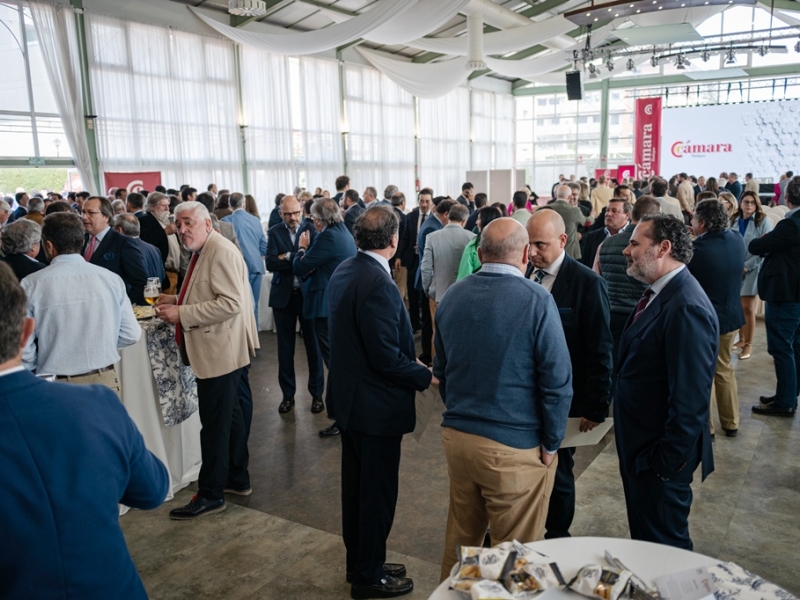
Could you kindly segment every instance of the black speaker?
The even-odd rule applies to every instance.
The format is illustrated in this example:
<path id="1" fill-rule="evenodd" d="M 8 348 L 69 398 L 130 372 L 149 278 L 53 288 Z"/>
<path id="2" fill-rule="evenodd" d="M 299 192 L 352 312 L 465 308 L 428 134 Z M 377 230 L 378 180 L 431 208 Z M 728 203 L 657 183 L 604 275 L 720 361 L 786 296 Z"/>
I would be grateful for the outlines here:
<path id="1" fill-rule="evenodd" d="M 583 100 L 583 85 L 580 71 L 575 70 L 566 72 L 566 81 L 567 95 L 569 100 Z"/>

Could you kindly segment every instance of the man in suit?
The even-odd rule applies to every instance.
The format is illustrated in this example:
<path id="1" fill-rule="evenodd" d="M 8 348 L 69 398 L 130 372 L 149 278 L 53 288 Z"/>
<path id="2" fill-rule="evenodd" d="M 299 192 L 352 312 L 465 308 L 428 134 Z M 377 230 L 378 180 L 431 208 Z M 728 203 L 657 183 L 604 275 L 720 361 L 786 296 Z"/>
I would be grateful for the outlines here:
<path id="1" fill-rule="evenodd" d="M 422 284 L 421 265 L 416 274 L 416 279 L 415 283 L 418 294 L 422 316 L 421 351 L 420 360 L 427 365 L 431 365 L 434 352 L 432 344 L 433 334 L 433 317 L 429 300 Z M 449 199 L 443 199 L 433 207 L 433 217 L 426 220 L 419 230 L 417 237 L 417 249 L 420 257 L 424 257 L 426 240 L 431 233 L 443 229 L 448 223 L 449 210 L 457 203 Z"/>
<path id="2" fill-rule="evenodd" d="M 687 267 L 705 292 L 714 307 L 718 320 L 720 334 L 718 355 L 712 390 L 711 402 L 716 401 L 721 425 L 727 437 L 737 436 L 739 420 L 738 391 L 734 368 L 731 363 L 731 355 L 734 339 L 745 320 L 740 298 L 742 276 L 744 272 L 745 248 L 741 234 L 729 229 L 730 217 L 720 200 L 710 199 L 698 202 L 692 220 L 693 233 L 697 236 L 693 245 L 693 258 Z M 710 426 L 711 435 L 714 436 L 714 428 L 712 420 Z"/>
<path id="3" fill-rule="evenodd" d="M 679 203 L 672 198 L 667 196 L 669 185 L 667 181 L 661 178 L 654 178 L 651 182 L 651 193 L 659 203 L 663 214 L 675 216 L 677 219 L 682 220 L 683 216 Z"/>
<path id="4" fill-rule="evenodd" d="M 241 254 L 233 245 L 212 229 L 210 216 L 205 206 L 197 202 L 185 202 L 176 207 L 175 216 L 181 244 L 193 253 L 186 278 L 178 296 L 161 294 L 158 300 L 156 313 L 159 318 L 175 326 L 175 335 L 184 363 L 191 366 L 196 376 L 200 418 L 202 426 L 200 438 L 202 457 L 202 465 L 198 478 L 198 492 L 186 506 L 170 511 L 170 519 L 187 520 L 226 510 L 224 493 L 249 496 L 252 492 L 248 470 L 249 459 L 245 419 L 238 397 L 242 372 L 259 346 L 246 265 Z"/>
<path id="5" fill-rule="evenodd" d="M 146 273 L 148 278 L 158 278 L 161 283 L 163 290 L 170 286 L 166 275 L 160 253 L 157 248 L 140 239 L 140 222 L 134 215 L 128 213 L 115 216 L 113 223 L 113 230 L 133 240 L 141 252 L 144 259 Z"/>
<path id="6" fill-rule="evenodd" d="M 541 210 L 533 214 L 526 226 L 530 242 L 529 255 L 530 262 L 526 276 L 541 284 L 552 295 L 557 307 L 568 349 L 572 372 L 572 401 L 569 416 L 581 419 L 580 431 L 590 431 L 606 419 L 610 403 L 613 342 L 610 327 L 610 311 L 606 284 L 600 276 L 571 258 L 565 251 L 567 237 L 563 220 L 555 211 Z M 575 510 L 574 448 L 560 448 L 554 486 L 549 502 L 545 538 L 569 537 Z"/>
<path id="7" fill-rule="evenodd" d="M 470 215 L 465 223 L 464 228 L 475 233 L 475 229 L 477 225 L 478 214 L 481 208 L 486 207 L 488 200 L 488 196 L 484 193 L 477 193 L 474 197 L 474 210 Z"/>
<path id="8" fill-rule="evenodd" d="M 128 296 L 132 303 L 144 305 L 144 289 L 147 279 L 144 258 L 140 249 L 134 241 L 111 229 L 110 222 L 114 216 L 111 204 L 106 198 L 92 197 L 84 203 L 84 208 L 81 218 L 86 232 L 84 248 L 82 253 L 86 261 L 110 270 L 120 276 L 125 284 Z"/>
<path id="9" fill-rule="evenodd" d="M 476 236 L 470 231 L 466 230 L 463 226 L 469 214 L 468 208 L 460 204 L 455 204 L 450 209 L 448 216 L 448 223 L 444 228 L 429 235 L 426 242 L 421 268 L 421 274 L 422 284 L 429 301 L 432 317 L 435 317 L 435 312 L 439 302 L 449 288 L 456 280 L 461 259 L 465 246 Z"/>
<path id="10" fill-rule="evenodd" d="M 244 208 L 245 198 L 242 193 L 232 193 L 228 202 L 233 214 L 221 219 L 221 223 L 230 223 L 233 227 L 239 242 L 239 246 L 248 267 L 250 284 L 252 292 L 256 323 L 258 323 L 258 307 L 263 277 L 266 272 L 264 260 L 266 253 L 266 240 L 260 219 L 246 212 Z"/>
<path id="11" fill-rule="evenodd" d="M 592 212 L 593 216 L 598 217 L 613 196 L 613 191 L 611 182 L 602 174 L 598 179 L 596 187 L 592 190 L 591 194 Z"/>
<path id="12" fill-rule="evenodd" d="M 126 198 L 126 208 L 127 212 L 134 215 L 138 219 L 142 218 L 145 214 L 144 210 L 145 198 L 142 194 L 135 192 L 130 192 Z"/>
<path id="13" fill-rule="evenodd" d="M 122 598 L 146 600 L 147 594 L 128 551 L 119 523 L 119 503 L 146 511 L 162 504 L 169 488 L 169 475 L 163 464 L 147 450 L 138 429 L 113 393 L 100 386 L 75 386 L 44 381 L 22 368 L 22 353 L 35 328 L 34 320 L 26 317 L 26 295 L 7 266 L 0 264 L 0 405 L 0 471 L 5 495 L 0 521 L 4 548 L 0 552 L 0 595 L 6 598 Z"/>
<path id="14" fill-rule="evenodd" d="M 741 183 L 738 179 L 738 175 L 734 172 L 730 172 L 729 174 L 727 183 L 725 185 L 725 189 L 732 193 L 738 202 L 738 200 L 742 193 L 743 187 Z"/>
<path id="15" fill-rule="evenodd" d="M 329 388 L 342 434 L 342 519 L 343 537 L 347 552 L 346 567 L 352 598 L 394 597 L 412 592 L 413 584 L 403 565 L 386 564 L 386 541 L 392 526 L 397 498 L 402 436 L 415 428 L 415 392 L 428 388 L 432 380 L 431 372 L 416 361 L 412 329 L 401 297 L 391 280 L 389 262 L 398 247 L 398 219 L 391 209 L 378 207 L 367 211 L 356 225 L 355 231 L 360 253 L 342 263 L 330 281 L 329 310 L 331 349 Z"/>
<path id="16" fill-rule="evenodd" d="M 556 200 L 548 204 L 545 208 L 556 211 L 562 218 L 565 224 L 568 239 L 566 247 L 566 253 L 576 260 L 580 260 L 582 256 L 580 244 L 578 237 L 578 226 L 587 226 L 594 222 L 593 216 L 585 217 L 582 211 L 576 206 L 572 206 L 568 201 L 573 192 L 568 185 L 560 185 L 556 191 Z"/>
<path id="17" fill-rule="evenodd" d="M 718 319 L 706 294 L 684 266 L 692 260 L 692 241 L 685 224 L 672 216 L 662 214 L 645 216 L 637 226 L 624 253 L 629 263 L 628 274 L 649 285 L 629 319 L 620 344 L 614 399 L 615 436 L 632 539 L 654 542 L 689 550 L 693 548 L 688 527 L 688 519 L 692 498 L 691 483 L 696 466 L 702 462 L 702 479 L 714 470 L 709 423 L 709 400 L 718 351 L 719 337 Z"/>
<path id="18" fill-rule="evenodd" d="M 760 397 L 761 404 L 752 408 L 753 413 L 762 415 L 792 417 L 796 412 L 797 398 L 800 393 L 800 296 L 800 177 L 793 177 L 785 187 L 786 206 L 790 209 L 770 233 L 751 241 L 748 248 L 751 254 L 765 257 L 758 274 L 758 294 L 766 303 L 765 316 L 768 350 L 774 361 L 777 382 L 775 395 L 770 397 Z"/>
<path id="19" fill-rule="evenodd" d="M 400 259 L 401 266 L 406 268 L 407 274 L 406 278 L 407 284 L 408 308 L 413 330 L 418 332 L 422 327 L 419 295 L 416 288 L 416 278 L 420 260 L 417 245 L 417 238 L 420 227 L 431 215 L 432 202 L 433 198 L 430 188 L 423 188 L 418 195 L 418 206 L 411 211 L 406 217 L 404 227 L 397 252 Z"/>
<path id="20" fill-rule="evenodd" d="M 475 212 L 476 208 L 474 201 L 474 188 L 473 184 L 469 182 L 462 183 L 462 191 L 460 196 L 455 200 L 460 204 L 467 207 L 470 213 Z"/>
<path id="21" fill-rule="evenodd" d="M 679 206 L 683 206 L 692 208 L 695 204 L 695 195 L 694 184 L 687 173 L 683 172 L 678 175 L 678 183 L 679 181 L 678 189 L 676 193 L 676 199 L 678 202 Z"/>
<path id="22" fill-rule="evenodd" d="M 348 189 L 344 194 L 343 207 L 345 209 L 344 216 L 344 223 L 348 231 L 354 236 L 353 228 L 357 219 L 366 211 L 359 203 L 359 199 L 357 191 Z"/>
<path id="23" fill-rule="evenodd" d="M 47 266 L 35 259 L 40 250 L 41 244 L 41 227 L 34 222 L 26 219 L 21 219 L 6 228 L 3 232 L 2 241 L 0 245 L 0 259 L 9 266 L 20 281 L 29 274 L 34 273 Z"/>
<path id="24" fill-rule="evenodd" d="M 176 228 L 174 224 L 169 222 L 170 210 L 170 202 L 167 196 L 159 192 L 153 192 L 147 198 L 146 213 L 138 217 L 140 221 L 140 236 L 142 240 L 156 247 L 162 255 L 162 262 L 166 263 L 170 253 L 170 248 L 168 236 L 176 233 Z"/>
<path id="25" fill-rule="evenodd" d="M 401 296 L 404 300 L 404 304 L 407 304 L 407 269 L 402 264 L 400 249 L 400 244 L 398 244 L 398 248 L 394 256 L 390 262 L 392 269 L 392 276 L 400 292 Z M 398 217 L 399 221 L 399 230 L 398 235 L 400 241 L 404 238 L 407 224 L 406 220 L 405 207 L 406 203 L 404 194 L 397 190 L 396 186 L 388 186 L 387 189 L 394 188 L 389 205 Z"/>
<path id="26" fill-rule="evenodd" d="M 24 218 L 32 221 L 41 226 L 44 218 L 45 201 L 41 198 L 36 196 L 29 200 L 27 208 L 28 211 Z"/>
<path id="27" fill-rule="evenodd" d="M 620 198 L 612 198 L 605 210 L 604 223 L 604 227 L 585 234 L 582 243 L 582 257 L 580 262 L 589 268 L 593 268 L 599 247 L 607 238 L 617 234 L 626 227 L 631 217 L 632 205 L 627 200 Z"/>
<path id="28" fill-rule="evenodd" d="M 13 222 L 19 219 L 24 217 L 28 212 L 27 206 L 29 201 L 29 195 L 23 191 L 24 192 L 17 192 L 15 195 L 15 199 L 17 207 L 13 212 L 9 218 L 9 222 Z"/>
<path id="29" fill-rule="evenodd" d="M 336 202 L 338 206 L 342 206 L 343 199 L 345 192 L 350 189 L 350 179 L 347 175 L 342 175 L 337 177 L 335 181 L 336 194 L 331 198 Z"/>
<path id="30" fill-rule="evenodd" d="M 312 246 L 310 231 L 305 231 L 299 236 L 298 249 L 292 260 L 294 274 L 304 282 L 303 291 L 303 317 L 313 322 L 314 329 L 324 364 L 330 369 L 330 349 L 328 329 L 328 284 L 333 273 L 342 262 L 356 254 L 356 249 L 353 237 L 347 230 L 342 220 L 341 210 L 333 199 L 319 199 L 312 207 L 312 219 L 318 233 Z M 339 428 L 335 422 L 319 432 L 322 437 L 339 435 Z M 332 419 L 336 418 L 330 394 L 327 399 L 327 414 Z"/>
<path id="31" fill-rule="evenodd" d="M 299 248 L 299 239 L 304 231 L 309 231 L 312 244 L 317 234 L 312 221 L 302 221 L 302 210 L 299 202 L 295 196 L 284 196 L 280 206 L 283 222 L 271 228 L 268 233 L 267 240 L 266 267 L 273 275 L 268 304 L 273 310 L 278 343 L 279 384 L 284 397 L 278 409 L 281 414 L 289 412 L 294 409 L 296 386 L 294 359 L 296 337 L 296 327 L 299 320 L 307 357 L 309 374 L 308 390 L 312 397 L 311 412 L 318 413 L 325 409 L 322 399 L 324 388 L 323 363 L 312 321 L 305 319 L 303 315 L 303 292 L 300 280 L 293 274 L 292 261 Z"/>

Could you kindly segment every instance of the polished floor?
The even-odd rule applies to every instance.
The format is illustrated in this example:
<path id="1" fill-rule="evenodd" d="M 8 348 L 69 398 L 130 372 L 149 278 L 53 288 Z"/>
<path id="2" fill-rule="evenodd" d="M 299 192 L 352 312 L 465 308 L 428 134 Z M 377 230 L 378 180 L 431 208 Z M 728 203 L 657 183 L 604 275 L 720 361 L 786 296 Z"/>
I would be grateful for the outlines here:
<path id="1" fill-rule="evenodd" d="M 167 511 L 189 499 L 192 487 L 152 512 L 132 511 L 120 520 L 132 555 L 152 599 L 334 599 L 350 597 L 344 578 L 344 550 L 340 535 L 339 439 L 320 439 L 316 432 L 330 423 L 323 414 L 310 413 L 311 397 L 303 387 L 306 380 L 302 343 L 298 339 L 298 391 L 295 412 L 282 417 L 277 410 L 282 397 L 277 382 L 276 335 L 263 331 L 260 351 L 250 372 L 256 407 L 250 442 L 253 495 L 243 500 L 230 499 L 227 511 L 192 522 L 169 522 Z M 759 324 L 752 358 L 737 365 L 741 420 L 739 437 L 727 438 L 719 434 L 714 444 L 716 470 L 703 484 L 696 480 L 690 526 L 696 552 L 735 562 L 800 596 L 799 551 L 800 527 L 800 418 L 753 417 L 749 410 L 759 396 L 774 393 L 774 373 L 764 340 L 763 323 Z M 439 434 L 440 414 L 435 412 L 421 441 L 405 436 L 400 476 L 401 486 L 394 527 L 389 540 L 390 561 L 404 561 L 417 587 L 411 598 L 427 598 L 437 584 L 448 502 L 448 477 Z M 572 532 L 575 536 L 629 537 L 613 435 L 594 448 L 582 448 L 576 453 L 578 508 Z"/>

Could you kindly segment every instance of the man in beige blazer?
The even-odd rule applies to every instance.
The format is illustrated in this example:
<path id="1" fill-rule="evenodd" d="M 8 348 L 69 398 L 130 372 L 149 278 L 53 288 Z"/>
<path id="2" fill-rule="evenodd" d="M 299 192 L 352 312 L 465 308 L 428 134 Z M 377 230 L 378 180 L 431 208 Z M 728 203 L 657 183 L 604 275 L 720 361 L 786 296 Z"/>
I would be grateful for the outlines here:
<path id="1" fill-rule="evenodd" d="M 252 492 L 249 479 L 245 423 L 238 399 L 238 388 L 243 371 L 250 364 L 250 357 L 259 346 L 247 270 L 242 255 L 234 245 L 213 230 L 208 210 L 199 202 L 185 202 L 175 209 L 175 221 L 182 246 L 193 254 L 179 296 L 160 295 L 156 311 L 161 319 L 176 326 L 176 338 L 184 362 L 191 366 L 196 376 L 201 424 L 201 448 L 203 461 L 198 480 L 199 491 L 186 506 L 172 510 L 170 514 L 171 519 L 186 520 L 225 510 L 224 492 L 247 496 Z"/>

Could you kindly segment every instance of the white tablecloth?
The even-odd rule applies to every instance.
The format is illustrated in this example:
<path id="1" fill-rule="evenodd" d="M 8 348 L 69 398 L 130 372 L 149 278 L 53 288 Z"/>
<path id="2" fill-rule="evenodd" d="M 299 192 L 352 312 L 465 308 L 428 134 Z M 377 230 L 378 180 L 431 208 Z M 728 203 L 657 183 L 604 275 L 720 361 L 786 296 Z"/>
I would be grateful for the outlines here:
<path id="1" fill-rule="evenodd" d="M 200 433 L 201 426 L 198 412 L 193 413 L 189 418 L 178 425 L 167 427 L 164 422 L 146 343 L 145 331 L 135 345 L 125 348 L 121 352 L 121 361 L 117 366 L 120 379 L 122 401 L 129 415 L 136 424 L 144 439 L 146 447 L 165 464 L 170 474 L 171 486 L 165 501 L 171 500 L 176 492 L 187 486 L 198 477 L 201 464 Z"/>
<path id="2" fill-rule="evenodd" d="M 654 578 L 662 575 L 666 575 L 704 566 L 708 567 L 718 564 L 720 560 L 703 555 L 662 545 L 626 539 L 583 537 L 573 537 L 541 541 L 530 545 L 537 551 L 548 556 L 556 562 L 565 579 L 570 580 L 582 566 L 589 564 L 607 564 L 603 554 L 607 550 L 649 585 L 655 587 Z M 460 600 L 461 596 L 456 592 L 448 589 L 449 585 L 446 580 L 434 592 L 428 600 Z M 557 589 L 548 591 L 537 597 L 542 599 L 569 596 L 575 598 L 581 598 L 574 592 Z"/>

